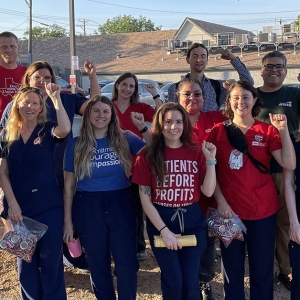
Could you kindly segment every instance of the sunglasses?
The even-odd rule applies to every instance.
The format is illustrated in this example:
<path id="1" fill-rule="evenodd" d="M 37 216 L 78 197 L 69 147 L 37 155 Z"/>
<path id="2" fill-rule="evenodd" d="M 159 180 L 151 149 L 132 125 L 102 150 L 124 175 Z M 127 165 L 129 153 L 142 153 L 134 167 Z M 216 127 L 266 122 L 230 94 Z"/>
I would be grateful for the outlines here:
<path id="1" fill-rule="evenodd" d="M 22 88 L 19 92 L 19 94 L 22 94 L 28 91 L 30 91 L 34 92 L 40 96 L 43 97 L 42 91 L 40 89 L 33 87 L 27 86 L 29 87 Z"/>

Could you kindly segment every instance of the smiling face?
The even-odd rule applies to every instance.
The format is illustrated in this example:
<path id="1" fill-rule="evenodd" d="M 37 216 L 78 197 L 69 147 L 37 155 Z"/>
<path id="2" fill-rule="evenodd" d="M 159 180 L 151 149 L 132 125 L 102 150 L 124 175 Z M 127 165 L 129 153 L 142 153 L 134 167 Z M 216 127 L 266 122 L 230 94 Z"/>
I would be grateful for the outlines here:
<path id="1" fill-rule="evenodd" d="M 278 88 L 278 89 L 282 87 L 283 82 L 285 79 L 287 74 L 287 70 L 285 65 L 283 59 L 279 57 L 271 57 L 267 58 L 264 65 L 261 69 L 261 72 L 260 72 L 264 82 L 264 87 L 268 87 L 274 89 Z M 275 66 L 268 70 L 268 66 L 271 67 L 271 65 L 282 66 L 282 70 L 278 70 L 278 66 L 277 69 Z"/>
<path id="2" fill-rule="evenodd" d="M 106 133 L 108 130 L 108 126 L 111 120 L 112 114 L 111 107 L 107 104 L 103 103 L 99 101 L 92 106 L 90 116 L 90 121 L 93 127 L 93 129 L 95 136 L 99 135 L 96 133 Z"/>
<path id="3" fill-rule="evenodd" d="M 231 90 L 230 95 L 230 105 L 232 110 L 234 114 L 234 118 L 238 117 L 242 118 L 251 117 L 252 119 L 252 109 L 254 105 L 257 98 L 254 98 L 251 92 L 238 86 L 236 86 Z"/>
<path id="4" fill-rule="evenodd" d="M 19 46 L 16 39 L 13 37 L 1 37 L 0 40 L 0 66 L 1 64 L 4 68 L 5 67 L 12 64 L 16 64 L 17 59 L 20 47 Z"/>
<path id="5" fill-rule="evenodd" d="M 118 100 L 130 100 L 131 96 L 134 94 L 136 86 L 135 84 L 135 80 L 131 77 L 129 77 L 118 83 L 116 85 L 116 89 L 118 92 Z"/>
<path id="6" fill-rule="evenodd" d="M 183 84 L 182 85 L 179 92 L 179 102 L 184 108 L 187 112 L 188 114 L 193 115 L 198 114 L 203 104 L 203 97 L 201 87 L 196 83 L 188 82 Z"/>
<path id="7" fill-rule="evenodd" d="M 180 138 L 183 132 L 183 118 L 181 112 L 177 110 L 171 110 L 167 112 L 166 112 L 164 116 L 163 127 L 162 133 L 164 136 L 164 138 L 166 146 L 175 148 L 181 146 L 181 143 Z"/>
<path id="8" fill-rule="evenodd" d="M 190 56 L 186 58 L 188 64 L 190 64 L 191 71 L 195 73 L 201 73 L 205 70 L 208 60 L 207 53 L 206 49 L 205 49 L 201 47 L 197 47 L 199 48 L 195 48 L 190 52 Z"/>
<path id="9" fill-rule="evenodd" d="M 18 102 L 17 107 L 22 118 L 25 120 L 29 121 L 36 120 L 38 116 L 42 110 L 41 98 L 37 93 L 33 92 L 27 92 L 22 99 Z"/>

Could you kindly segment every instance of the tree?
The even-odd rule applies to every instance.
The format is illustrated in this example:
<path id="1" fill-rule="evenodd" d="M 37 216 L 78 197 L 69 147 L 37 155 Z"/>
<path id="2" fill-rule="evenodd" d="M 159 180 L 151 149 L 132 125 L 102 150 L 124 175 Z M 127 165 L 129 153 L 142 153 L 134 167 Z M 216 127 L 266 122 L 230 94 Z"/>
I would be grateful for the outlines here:
<path id="1" fill-rule="evenodd" d="M 93 32 L 96 34 L 107 34 L 118 33 L 135 32 L 154 31 L 161 30 L 161 26 L 157 27 L 156 28 L 154 24 L 149 18 L 147 21 L 146 17 L 140 16 L 139 19 L 133 17 L 133 16 L 129 15 L 125 15 L 121 16 L 121 15 L 112 19 L 108 19 L 104 24 L 99 26 L 97 31 Z"/>
<path id="2" fill-rule="evenodd" d="M 295 27 L 295 31 L 300 31 L 300 26 L 299 28 L 300 22 L 300 16 L 299 14 L 296 21 L 294 21 Z"/>
<path id="3" fill-rule="evenodd" d="M 53 38 L 60 37 L 67 37 L 68 35 L 68 31 L 64 28 L 56 24 L 54 24 L 46 27 L 42 27 L 36 26 L 32 28 L 32 38 L 35 39 Z M 27 38 L 29 34 L 29 30 L 28 30 L 24 32 L 24 38 Z"/>

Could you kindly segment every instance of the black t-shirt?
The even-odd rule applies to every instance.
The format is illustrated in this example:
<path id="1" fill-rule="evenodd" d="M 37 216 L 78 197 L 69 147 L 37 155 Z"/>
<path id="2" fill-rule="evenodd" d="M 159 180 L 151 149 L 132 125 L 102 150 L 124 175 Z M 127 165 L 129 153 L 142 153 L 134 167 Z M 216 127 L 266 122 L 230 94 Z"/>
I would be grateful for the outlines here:
<path id="1" fill-rule="evenodd" d="M 282 86 L 283 87 L 274 92 L 263 92 L 258 87 L 258 96 L 263 100 L 263 104 L 259 116 L 256 118 L 265 122 L 270 123 L 269 113 L 276 114 L 285 114 L 287 118 L 289 132 L 293 133 L 300 128 L 300 89 L 292 87 Z M 278 164 L 274 158 L 271 158 L 270 169 L 272 173 L 277 173 L 282 172 L 282 167 Z"/>

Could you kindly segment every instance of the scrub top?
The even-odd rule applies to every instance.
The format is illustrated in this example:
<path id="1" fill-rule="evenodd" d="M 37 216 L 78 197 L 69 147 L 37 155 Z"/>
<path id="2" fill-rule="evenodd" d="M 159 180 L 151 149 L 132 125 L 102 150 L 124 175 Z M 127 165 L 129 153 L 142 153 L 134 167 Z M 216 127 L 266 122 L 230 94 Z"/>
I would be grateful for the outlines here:
<path id="1" fill-rule="evenodd" d="M 63 200 L 59 190 L 55 174 L 54 156 L 57 137 L 56 139 L 53 135 L 53 130 L 58 124 L 54 122 L 46 122 L 44 126 L 39 124 L 36 127 L 27 142 L 24 144 L 22 137 L 12 144 L 8 153 L 4 142 L 2 145 L 1 157 L 7 160 L 10 181 L 15 196 L 23 214 L 28 217 L 32 217 L 51 209 L 63 206 Z M 4 207 L 3 216 L 7 216 L 8 205 L 5 196 L 3 203 Z"/>

